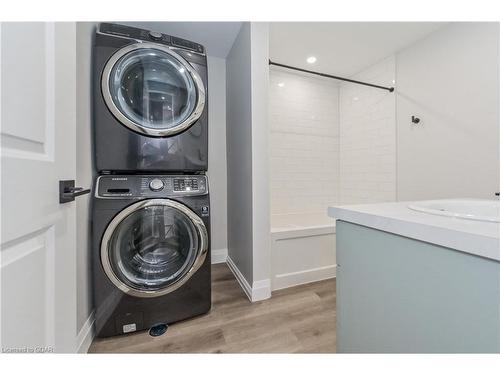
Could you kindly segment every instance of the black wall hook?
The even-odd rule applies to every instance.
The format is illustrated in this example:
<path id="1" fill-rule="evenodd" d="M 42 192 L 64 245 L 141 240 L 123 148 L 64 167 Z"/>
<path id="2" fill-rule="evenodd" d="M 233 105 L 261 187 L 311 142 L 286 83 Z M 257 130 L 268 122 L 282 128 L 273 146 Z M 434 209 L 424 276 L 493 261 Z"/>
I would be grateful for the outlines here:
<path id="1" fill-rule="evenodd" d="M 411 119 L 412 123 L 416 124 L 420 123 L 420 118 L 416 117 L 417 116 L 412 115 Z"/>

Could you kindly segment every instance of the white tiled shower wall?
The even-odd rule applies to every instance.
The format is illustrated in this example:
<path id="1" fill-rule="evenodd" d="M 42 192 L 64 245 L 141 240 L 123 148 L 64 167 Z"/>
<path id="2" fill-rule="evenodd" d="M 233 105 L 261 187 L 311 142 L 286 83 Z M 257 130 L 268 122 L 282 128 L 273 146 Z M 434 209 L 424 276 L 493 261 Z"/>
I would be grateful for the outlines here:
<path id="1" fill-rule="evenodd" d="M 395 94 L 388 91 L 348 83 L 341 85 L 340 90 L 340 200 L 341 204 L 355 204 L 380 202 L 396 200 L 396 135 Z M 395 82 L 395 57 L 392 56 L 355 75 L 353 79 L 370 82 L 389 87 L 394 86 Z"/>
<path id="2" fill-rule="evenodd" d="M 272 201 L 272 214 L 292 212 L 306 216 L 312 207 L 324 218 L 327 202 L 346 204 L 371 203 L 386 201 L 471 197 L 492 199 L 495 192 L 500 190 L 499 69 L 500 23 L 451 23 L 351 78 L 398 88 L 395 93 L 342 82 L 337 88 L 333 82 L 330 90 L 319 92 L 319 80 L 314 77 L 271 71 L 270 107 L 272 170 Z M 338 115 L 338 119 L 331 117 L 322 122 L 307 121 L 307 136 L 297 136 L 296 126 L 305 124 L 301 114 L 309 109 L 316 111 L 328 110 L 330 116 Z M 297 184 L 293 181 L 309 168 L 308 181 Z M 312 134 L 322 132 L 329 135 L 313 141 L 308 138 Z M 417 126 L 411 122 L 411 115 L 419 117 L 421 121 Z M 317 185 L 318 196 L 314 197 L 315 190 L 303 191 L 315 186 L 315 181 L 321 181 Z M 321 95 L 331 95 L 319 101 L 315 93 L 316 88 Z M 283 182 L 282 175 L 285 171 L 290 172 L 287 180 Z M 286 84 L 282 87 L 276 86 L 281 80 Z M 329 184 L 333 191 L 325 188 Z M 305 149 L 294 150 L 297 146 Z M 300 197 L 310 197 L 306 201 Z"/>
<path id="3" fill-rule="evenodd" d="M 333 80 L 322 79 L 271 69 L 269 86 L 270 88 L 269 105 L 271 176 L 271 212 L 275 227 L 280 215 L 301 214 L 324 215 L 327 206 L 338 203 L 339 193 L 339 135 L 338 86 Z"/>
<path id="4" fill-rule="evenodd" d="M 396 157 L 395 96 L 390 92 L 349 84 L 339 86 L 335 81 L 272 69 L 270 73 L 270 121 L 271 139 L 270 144 L 271 166 L 271 201 L 272 227 L 280 227 L 291 217 L 299 215 L 310 217 L 314 224 L 322 224 L 321 218 L 326 216 L 326 208 L 330 205 L 392 201 L 396 199 Z M 352 78 L 392 86 L 395 74 L 395 58 L 391 57 L 358 74 Z"/>

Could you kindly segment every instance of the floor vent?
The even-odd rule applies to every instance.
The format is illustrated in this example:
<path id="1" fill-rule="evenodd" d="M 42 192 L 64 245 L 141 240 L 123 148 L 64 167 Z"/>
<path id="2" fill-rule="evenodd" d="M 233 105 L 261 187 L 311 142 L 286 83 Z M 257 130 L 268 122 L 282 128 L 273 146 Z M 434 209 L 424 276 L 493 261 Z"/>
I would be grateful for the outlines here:
<path id="1" fill-rule="evenodd" d="M 168 329 L 168 325 L 166 324 L 158 324 L 150 328 L 149 332 L 150 336 L 155 337 L 163 335 L 167 330 Z"/>

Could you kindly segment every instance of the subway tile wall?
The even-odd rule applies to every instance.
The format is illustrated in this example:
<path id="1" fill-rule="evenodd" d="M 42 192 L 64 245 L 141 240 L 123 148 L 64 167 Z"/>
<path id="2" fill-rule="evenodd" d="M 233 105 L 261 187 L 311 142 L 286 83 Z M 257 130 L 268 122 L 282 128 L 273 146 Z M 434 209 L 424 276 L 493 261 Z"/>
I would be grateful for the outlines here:
<path id="1" fill-rule="evenodd" d="M 340 99 L 340 200 L 341 204 L 351 204 L 372 203 L 396 200 L 396 137 L 395 94 L 387 91 L 358 85 L 344 83 L 339 87 Z M 353 77 L 355 79 L 374 83 L 385 86 L 395 86 L 395 57 L 392 56 L 374 65 Z"/>
<path id="2" fill-rule="evenodd" d="M 339 85 L 336 81 L 271 68 L 270 79 L 269 111 L 271 170 L 271 204 L 272 226 L 282 226 L 288 214 L 297 214 L 312 218 L 316 217 L 319 225 L 328 205 L 371 203 L 396 200 L 396 141 L 395 94 L 387 91 L 346 83 Z M 395 86 L 395 57 L 390 57 L 351 78 L 389 86 Z"/>
<path id="3" fill-rule="evenodd" d="M 337 83 L 329 79 L 317 78 L 283 71 L 271 68 L 270 73 L 269 117 L 270 133 L 271 180 L 271 208 L 272 220 L 279 220 L 279 215 L 302 214 L 311 214 L 326 215 L 326 206 L 339 203 L 339 133 L 338 88 Z"/>

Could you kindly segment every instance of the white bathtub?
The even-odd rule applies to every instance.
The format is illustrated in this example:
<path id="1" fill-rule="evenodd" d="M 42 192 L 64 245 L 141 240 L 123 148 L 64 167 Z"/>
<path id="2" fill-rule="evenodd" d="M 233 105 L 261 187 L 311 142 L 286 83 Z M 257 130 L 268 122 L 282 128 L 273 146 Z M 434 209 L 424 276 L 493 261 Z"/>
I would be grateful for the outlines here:
<path id="1" fill-rule="evenodd" d="M 335 277 L 336 273 L 335 238 L 335 221 L 324 214 L 294 215 L 271 215 L 271 236 L 272 240 L 271 255 L 272 290 L 276 290 L 307 283 Z"/>

